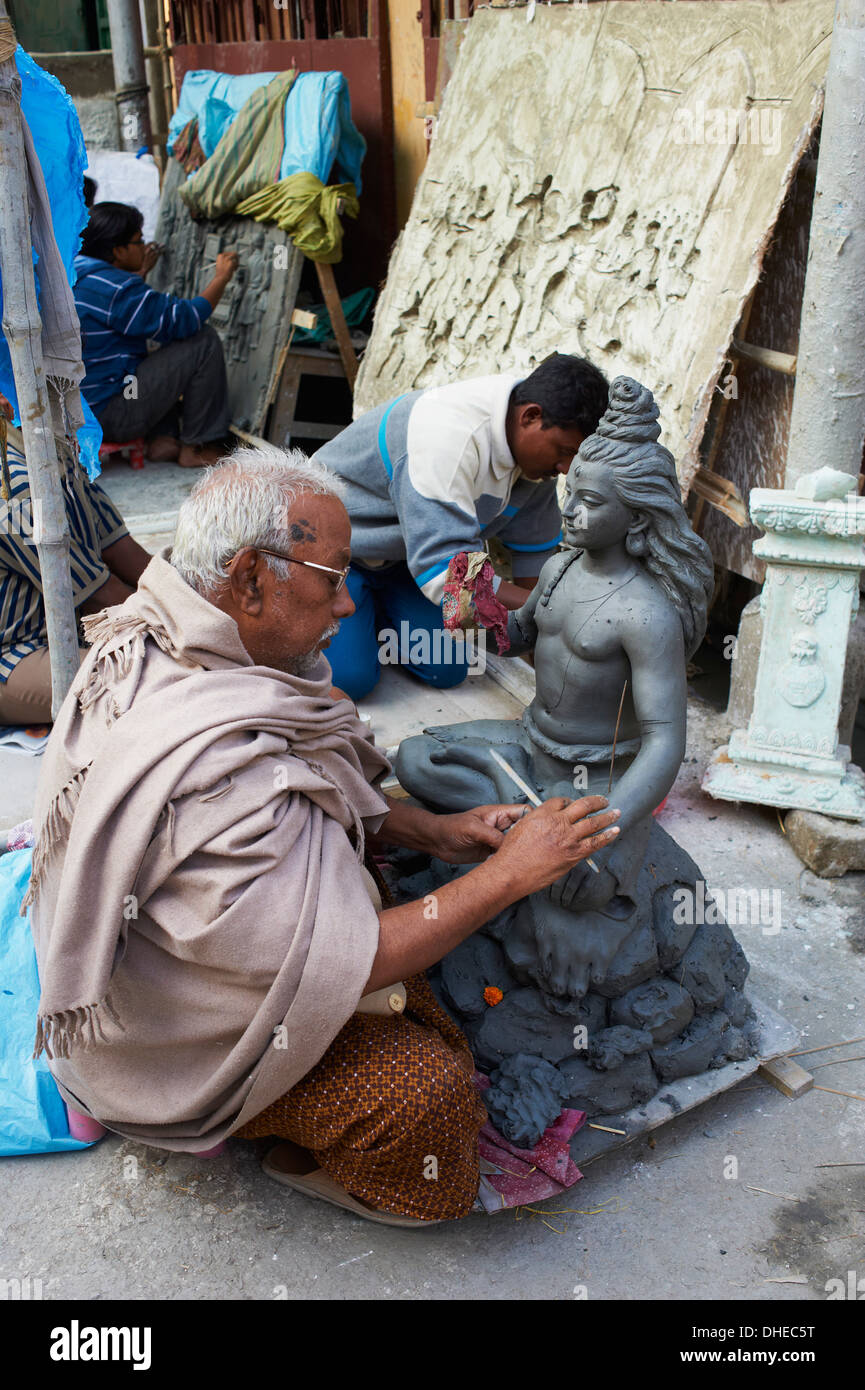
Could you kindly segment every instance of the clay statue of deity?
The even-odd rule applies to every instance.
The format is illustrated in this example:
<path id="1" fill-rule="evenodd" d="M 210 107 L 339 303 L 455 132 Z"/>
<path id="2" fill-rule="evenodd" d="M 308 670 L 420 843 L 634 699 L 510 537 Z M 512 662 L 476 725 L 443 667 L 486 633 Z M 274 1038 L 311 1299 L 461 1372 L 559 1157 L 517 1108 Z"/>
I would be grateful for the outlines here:
<path id="1" fill-rule="evenodd" d="M 637 880 L 644 863 L 654 812 L 672 787 L 684 755 L 686 727 L 686 662 L 703 637 L 714 575 L 710 551 L 692 529 L 684 512 L 672 454 L 659 443 L 658 411 L 650 391 L 628 377 L 612 382 L 608 408 L 595 433 L 584 441 L 568 472 L 563 513 L 566 550 L 548 561 L 524 607 L 509 616 L 510 655 L 534 651 L 536 695 L 520 721 L 481 720 L 437 728 L 403 742 L 396 763 L 399 780 L 410 793 L 440 810 L 459 810 L 486 803 L 521 799 L 510 777 L 489 754 L 495 748 L 541 798 L 603 794 L 621 813 L 617 842 L 582 863 L 545 892 L 522 900 L 500 941 L 512 974 L 565 1007 L 602 983 L 612 962 L 638 924 Z"/>

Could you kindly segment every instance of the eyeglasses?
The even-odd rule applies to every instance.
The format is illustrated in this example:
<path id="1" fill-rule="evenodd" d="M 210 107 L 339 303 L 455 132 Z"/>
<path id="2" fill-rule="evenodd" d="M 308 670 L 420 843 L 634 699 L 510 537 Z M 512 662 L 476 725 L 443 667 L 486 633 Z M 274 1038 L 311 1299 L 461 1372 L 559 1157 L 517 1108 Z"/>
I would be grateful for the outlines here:
<path id="1" fill-rule="evenodd" d="M 255 549 L 259 552 L 270 555 L 283 560 L 319 570 L 338 577 L 334 593 L 339 593 L 344 586 L 350 567 L 340 570 L 313 562 L 303 560 L 262 547 L 256 545 Z"/>

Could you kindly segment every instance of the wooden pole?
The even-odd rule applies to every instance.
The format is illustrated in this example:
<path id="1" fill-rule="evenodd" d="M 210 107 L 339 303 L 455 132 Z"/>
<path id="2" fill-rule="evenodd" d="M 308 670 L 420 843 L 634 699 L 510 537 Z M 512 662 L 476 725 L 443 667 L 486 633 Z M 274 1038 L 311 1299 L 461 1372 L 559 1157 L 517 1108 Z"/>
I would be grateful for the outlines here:
<path id="1" fill-rule="evenodd" d="M 334 273 L 331 265 L 319 262 L 315 262 L 319 282 L 328 312 L 349 386 L 353 392 L 358 369 L 358 363 L 344 315 L 339 294 L 336 287 Z"/>
<path id="2" fill-rule="evenodd" d="M 69 531 L 56 451 L 50 403 L 42 353 L 42 325 L 37 304 L 33 270 L 27 169 L 20 113 L 21 84 L 14 58 L 16 42 L 4 0 L 0 0 L 0 150 L 0 272 L 3 288 L 2 328 L 9 346 L 23 436 L 42 585 L 52 677 L 52 712 L 55 716 L 79 667 L 77 627 L 69 563 Z"/>

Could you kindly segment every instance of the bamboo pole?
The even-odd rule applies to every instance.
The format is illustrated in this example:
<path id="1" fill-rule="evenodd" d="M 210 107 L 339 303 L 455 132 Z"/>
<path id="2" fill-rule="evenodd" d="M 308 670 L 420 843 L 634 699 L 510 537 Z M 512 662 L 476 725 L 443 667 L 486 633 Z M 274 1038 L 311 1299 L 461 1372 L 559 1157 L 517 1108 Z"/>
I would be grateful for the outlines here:
<path id="1" fill-rule="evenodd" d="M 23 436 L 45 612 L 52 677 L 52 716 L 56 714 L 79 667 L 77 627 L 69 563 L 69 531 L 56 451 L 48 387 L 42 355 L 42 325 L 37 304 L 33 270 L 27 168 L 22 131 L 20 107 L 21 84 L 14 58 L 15 38 L 4 0 L 0 0 L 0 149 L 4 150 L 0 170 L 0 271 L 3 287 L 2 329 L 9 346 Z"/>

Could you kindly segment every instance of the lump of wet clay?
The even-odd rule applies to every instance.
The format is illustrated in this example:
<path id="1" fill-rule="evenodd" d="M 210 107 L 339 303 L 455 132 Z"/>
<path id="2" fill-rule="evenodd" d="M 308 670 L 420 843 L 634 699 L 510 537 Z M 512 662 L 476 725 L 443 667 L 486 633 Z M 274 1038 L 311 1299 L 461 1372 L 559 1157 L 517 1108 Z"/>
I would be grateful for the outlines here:
<path id="1" fill-rule="evenodd" d="M 646 917 L 623 944 L 614 957 L 602 983 L 593 985 L 597 992 L 609 999 L 617 997 L 658 972 L 658 954 L 651 922 Z"/>
<path id="2" fill-rule="evenodd" d="M 658 1083 L 647 1052 L 626 1059 L 617 1069 L 609 1071 L 596 1071 L 583 1060 L 575 1059 L 561 1064 L 559 1069 L 567 1084 L 564 1101 L 565 1107 L 582 1109 L 590 1116 L 623 1113 L 649 1099 L 657 1091 Z"/>
<path id="3" fill-rule="evenodd" d="M 546 1062 L 554 1063 L 574 1055 L 575 1026 L 585 1026 L 590 1036 L 602 1027 L 605 1017 L 605 1002 L 595 996 L 590 1008 L 577 1015 L 561 1016 L 550 1013 L 544 1006 L 542 997 L 536 989 L 528 987 L 511 990 L 497 1006 L 487 1008 L 481 1023 L 472 1040 L 475 1056 L 482 1068 L 498 1067 L 509 1056 L 520 1053 L 543 1058 Z"/>
<path id="4" fill-rule="evenodd" d="M 483 932 L 497 942 L 503 941 L 514 918 L 519 904 L 515 903 L 509 905 L 484 925 Z"/>
<path id="5" fill-rule="evenodd" d="M 463 1018 L 480 1018 L 489 1008 L 484 998 L 484 990 L 489 986 L 497 987 L 506 995 L 514 986 L 506 966 L 503 953 L 496 942 L 483 934 L 476 933 L 464 941 L 444 958 L 441 964 L 441 988 L 447 1003 Z"/>
<path id="6" fill-rule="evenodd" d="M 682 986 L 666 978 L 659 977 L 638 985 L 610 1004 L 610 1024 L 621 1024 L 633 1029 L 645 1029 L 650 1031 L 654 1044 L 662 1044 L 677 1036 L 690 1024 L 695 1012 L 693 999 Z"/>
<path id="7" fill-rule="evenodd" d="M 663 1045 L 652 1049 L 651 1055 L 652 1061 L 663 1083 L 700 1073 L 708 1069 L 717 1055 L 722 1054 L 725 1041 L 724 1035 L 729 1029 L 730 1025 L 726 1014 L 719 1010 L 710 1014 L 697 1016 L 682 1035 Z"/>
<path id="8" fill-rule="evenodd" d="M 510 1057 L 491 1074 L 491 1086 L 484 1092 L 483 1099 L 492 1123 L 507 1140 L 522 1147 L 533 1148 L 546 1129 L 558 1119 L 568 1084 L 556 1068 L 537 1056 L 518 1054 Z"/>
<path id="9" fill-rule="evenodd" d="M 652 898 L 653 930 L 657 946 L 659 965 L 662 971 L 669 971 L 679 962 L 689 946 L 696 930 L 695 913 L 682 912 L 681 905 L 683 901 L 693 901 L 695 890 L 694 885 L 677 882 L 657 890 Z M 685 916 L 684 922 L 677 919 Z"/>
<path id="10" fill-rule="evenodd" d="M 585 1059 L 592 1068 L 605 1071 L 613 1070 L 621 1066 L 625 1058 L 647 1051 L 653 1044 L 652 1033 L 625 1026 L 614 1026 L 604 1030 L 590 1041 L 586 1050 Z"/>
<path id="11" fill-rule="evenodd" d="M 726 925 L 721 923 L 703 923 L 697 929 L 676 973 L 677 978 L 693 999 L 698 1013 L 709 1012 L 718 1008 L 723 1000 L 727 985 L 724 972 L 724 962 L 729 953 L 728 937 L 733 938 Z"/>
<path id="12" fill-rule="evenodd" d="M 740 989 L 729 986 L 725 992 L 723 1003 L 723 1009 L 729 1018 L 732 1025 L 737 1028 L 741 1028 L 754 1017 L 753 1010 L 745 995 Z"/>
<path id="13" fill-rule="evenodd" d="M 725 928 L 729 934 L 730 947 L 724 962 L 724 974 L 728 985 L 737 990 L 742 990 L 750 970 L 749 964 L 740 944 L 735 938 L 729 928 Z"/>
<path id="14" fill-rule="evenodd" d="M 729 1062 L 743 1060 L 750 1055 L 752 1050 L 746 1033 L 740 1028 L 731 1026 L 723 1034 L 721 1052 L 714 1057 L 713 1066 L 719 1066 Z"/>

